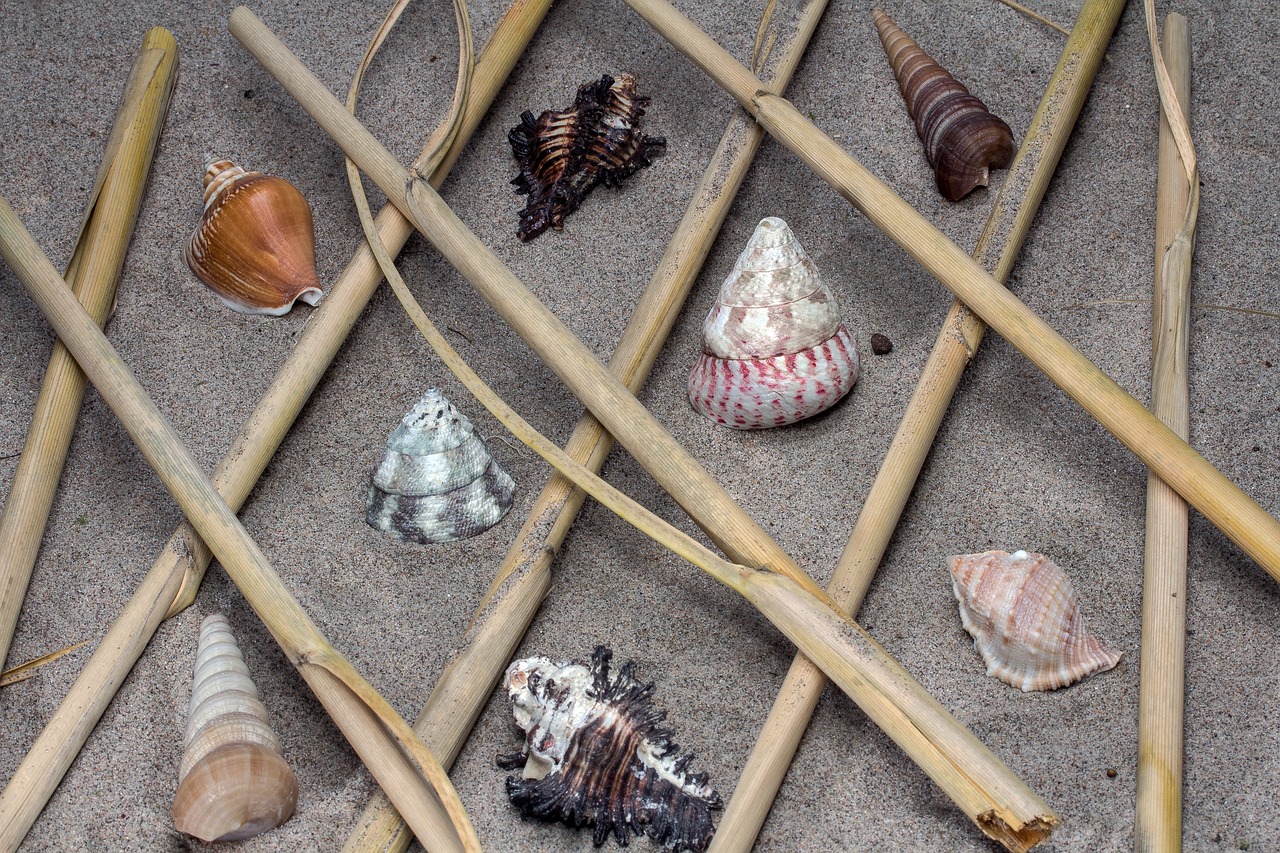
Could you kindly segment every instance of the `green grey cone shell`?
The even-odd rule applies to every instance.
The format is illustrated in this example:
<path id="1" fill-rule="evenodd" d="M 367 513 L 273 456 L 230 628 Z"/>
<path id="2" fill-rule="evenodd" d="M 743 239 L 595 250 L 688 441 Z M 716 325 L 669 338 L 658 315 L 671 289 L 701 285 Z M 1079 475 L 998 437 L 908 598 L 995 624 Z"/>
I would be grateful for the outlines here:
<path id="1" fill-rule="evenodd" d="M 373 472 L 368 493 L 366 521 L 372 526 L 403 540 L 425 544 L 447 542 L 480 534 L 498 522 L 510 508 L 516 484 L 492 457 L 482 437 L 475 432 L 474 427 L 437 389 L 430 389 L 389 436 L 384 456 Z"/>

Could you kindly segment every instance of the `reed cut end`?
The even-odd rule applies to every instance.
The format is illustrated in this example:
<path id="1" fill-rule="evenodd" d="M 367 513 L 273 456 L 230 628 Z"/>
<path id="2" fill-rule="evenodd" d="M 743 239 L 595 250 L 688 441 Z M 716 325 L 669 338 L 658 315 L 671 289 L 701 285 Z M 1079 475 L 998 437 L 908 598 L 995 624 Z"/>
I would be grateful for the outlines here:
<path id="1" fill-rule="evenodd" d="M 1051 811 L 1037 815 L 1030 820 L 1019 823 L 1016 827 L 1007 820 L 1008 816 L 999 814 L 994 809 L 980 814 L 974 819 L 985 834 L 1013 853 L 1025 853 L 1049 838 L 1053 830 L 1060 822 L 1060 818 Z"/>

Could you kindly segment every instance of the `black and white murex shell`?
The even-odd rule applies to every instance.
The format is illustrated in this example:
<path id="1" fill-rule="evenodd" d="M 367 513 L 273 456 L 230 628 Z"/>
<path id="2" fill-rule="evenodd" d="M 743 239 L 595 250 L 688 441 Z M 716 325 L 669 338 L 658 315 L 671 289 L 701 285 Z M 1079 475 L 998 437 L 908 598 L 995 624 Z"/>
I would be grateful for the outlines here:
<path id="1" fill-rule="evenodd" d="M 577 209 L 589 192 L 598 184 L 614 187 L 651 162 L 651 158 L 665 152 L 665 138 L 643 135 L 638 128 L 650 99 L 637 93 L 635 77 L 621 73 L 617 78 L 607 75 L 579 87 L 573 105 L 562 111 L 545 110 L 537 117 L 530 111 L 523 112 L 520 122 L 507 135 L 520 171 L 512 181 L 517 193 L 529 196 L 521 214 L 517 235 L 522 242 L 530 241 L 549 228 L 560 230 L 566 217 Z"/>
<path id="2" fill-rule="evenodd" d="M 710 812 L 721 807 L 721 797 L 708 785 L 706 773 L 687 773 L 693 754 L 680 754 L 669 729 L 659 727 L 667 712 L 652 704 L 653 682 L 639 683 L 634 676 L 635 662 L 627 662 L 612 679 L 608 671 L 612 651 L 597 645 L 590 663 L 535 657 L 514 661 L 505 674 L 504 685 L 512 704 L 516 724 L 526 735 L 522 751 L 497 758 L 501 769 L 523 768 L 522 776 L 507 777 L 507 795 L 523 814 L 545 820 L 560 820 L 573 827 L 594 825 L 593 842 L 599 847 L 612 834 L 620 845 L 627 846 L 630 835 L 647 834 L 667 851 L 706 851 L 715 829 Z"/>

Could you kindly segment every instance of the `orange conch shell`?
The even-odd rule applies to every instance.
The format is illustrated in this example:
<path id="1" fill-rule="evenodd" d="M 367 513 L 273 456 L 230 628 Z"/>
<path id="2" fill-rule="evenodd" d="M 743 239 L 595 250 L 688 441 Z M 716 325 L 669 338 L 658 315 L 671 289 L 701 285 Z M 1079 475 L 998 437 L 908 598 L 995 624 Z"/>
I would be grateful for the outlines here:
<path id="1" fill-rule="evenodd" d="M 1122 654 L 1104 645 L 1087 631 L 1078 613 L 1076 592 L 1064 572 L 1044 555 L 1019 550 L 1013 554 L 997 550 L 979 554 L 953 556 L 950 561 L 954 592 L 958 600 L 963 627 L 970 633 L 987 666 L 987 674 L 1025 691 L 1054 689 L 1068 685 L 1092 673 L 1113 668 Z"/>
<path id="2" fill-rule="evenodd" d="M 186 733 L 185 751 L 179 771 L 179 784 L 171 811 L 178 830 L 206 841 L 246 839 L 279 826 L 293 814 L 298 794 L 296 778 L 285 759 L 227 622 L 221 614 L 212 614 L 203 621 Z"/>
<path id="3" fill-rule="evenodd" d="M 191 270 L 230 307 L 242 313 L 280 315 L 287 313 L 298 298 L 314 306 L 323 297 L 315 267 L 313 222 L 309 206 L 299 191 L 286 180 L 246 170 L 224 159 L 210 163 L 204 176 L 205 206 L 201 220 L 183 254 Z"/>
<path id="4" fill-rule="evenodd" d="M 927 159 L 934 168 L 939 191 L 948 200 L 957 201 L 978 186 L 988 185 L 990 168 L 1005 168 L 1010 164 L 1016 149 L 1012 132 L 1005 122 L 988 111 L 985 105 L 927 54 L 882 11 L 874 10 L 872 16 L 910 114 L 925 148 Z"/>

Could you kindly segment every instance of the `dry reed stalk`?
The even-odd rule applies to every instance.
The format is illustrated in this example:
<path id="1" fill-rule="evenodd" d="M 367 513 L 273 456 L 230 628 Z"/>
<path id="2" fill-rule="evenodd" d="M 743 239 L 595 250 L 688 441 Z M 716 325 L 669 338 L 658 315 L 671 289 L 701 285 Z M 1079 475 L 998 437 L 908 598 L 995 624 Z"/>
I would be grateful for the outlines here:
<path id="1" fill-rule="evenodd" d="M 1276 579 L 1280 581 L 1280 523 L 1256 503 L 1075 348 L 859 162 L 811 123 L 789 102 L 764 90 L 756 77 L 664 0 L 625 0 L 639 14 L 754 115 L 774 138 L 793 152 L 997 332 Z"/>
<path id="2" fill-rule="evenodd" d="M 985 331 L 984 324 L 957 300 L 952 304 L 897 431 L 881 465 L 827 589 L 844 612 L 855 615 L 881 561 L 970 357 L 976 353 Z M 1008 277 L 1075 124 L 1126 0 L 1089 0 L 1084 4 L 972 255 L 1002 281 Z M 805 657 L 797 657 L 791 666 L 739 780 L 710 849 L 715 853 L 750 850 L 765 820 L 827 681 Z"/>
<path id="3" fill-rule="evenodd" d="M 839 636 L 842 670 L 832 662 L 833 649 L 824 647 L 816 631 L 805 633 L 802 621 L 788 621 L 803 608 L 825 611 L 832 620 L 842 618 L 826 606 L 824 594 L 602 365 L 466 227 L 432 189 L 403 168 L 248 9 L 240 6 L 231 14 L 230 31 L 413 222 L 482 297 L 493 307 L 648 472 L 737 563 L 762 567 L 777 583 L 753 581 L 738 589 L 743 594 L 773 590 L 778 599 L 755 604 L 805 650 L 822 649 L 832 675 L 877 724 L 987 833 L 1020 850 L 1043 839 L 1058 820 L 1046 804 L 939 706 L 872 638 L 851 622 Z"/>
<path id="4" fill-rule="evenodd" d="M 849 696 L 865 693 L 863 670 L 868 653 L 885 651 L 867 643 L 868 637 L 829 598 L 816 596 L 786 575 L 730 563 L 586 470 L 522 419 L 480 379 L 435 328 L 397 275 L 390 280 L 408 313 L 445 364 L 488 410 L 525 444 L 599 502 L 640 531 L 746 598 L 805 653 L 811 656 Z M 1013 802 L 1024 794 L 1015 778 L 987 778 L 985 787 L 963 777 L 965 773 L 982 773 L 999 763 L 974 737 L 957 724 L 941 706 L 927 694 L 912 698 L 912 724 L 947 746 L 935 748 L 933 741 L 904 744 L 905 751 L 930 772 L 948 794 L 987 832 L 1013 850 L 1024 850 L 1040 841 L 1058 818 L 1043 813 L 1034 825 L 1024 824 L 1018 832 L 1010 832 L 1006 813 L 988 807 L 993 802 Z M 862 707 L 873 720 L 892 717 L 902 697 L 872 692 Z"/>
<path id="5" fill-rule="evenodd" d="M 998 0 L 1003 4 L 1030 19 L 1057 31 L 1064 35 L 1071 36 L 1071 31 L 1024 5 L 1013 0 Z"/>
<path id="6" fill-rule="evenodd" d="M 35 675 L 41 667 L 53 662 L 70 653 L 86 645 L 89 641 L 82 642 L 51 652 L 2 672 L 0 672 L 0 687 L 5 686 L 25 680 Z"/>
<path id="7" fill-rule="evenodd" d="M 0 850 L 9 835 L 25 836 L 162 620 L 190 606 L 212 555 L 189 522 L 183 522 L 167 543 L 149 571 L 0 796 Z M 310 320 L 296 346 L 214 473 L 214 482 L 226 503 L 237 508 L 242 504 L 381 281 L 381 272 L 367 246 L 357 251 Z M 497 26 L 477 63 L 461 127 L 432 181 L 442 182 L 548 11 L 552 0 L 516 0 Z M 397 252 L 413 232 L 413 226 L 391 205 L 385 206 L 376 219 L 382 241 Z M 434 799 L 425 813 L 443 832 L 450 824 Z M 434 138 L 424 148 L 424 155 L 435 145 Z"/>
<path id="8" fill-rule="evenodd" d="M 1143 622 L 1140 669 L 1139 736 L 1135 849 L 1141 853 L 1176 853 L 1181 850 L 1185 623 L 1188 513 L 1187 503 L 1152 473 L 1148 478 L 1147 528 L 1144 559 Z M 1187 369 L 1191 263 L 1194 241 L 1193 179 L 1178 151 L 1170 124 L 1189 125 L 1191 58 L 1188 19 L 1173 12 L 1165 20 L 1163 53 L 1180 109 L 1165 104 L 1160 120 L 1155 257 L 1151 411 L 1184 439 L 1189 431 Z"/>
<path id="9" fill-rule="evenodd" d="M 120 273 L 141 203 L 151 162 L 166 115 L 178 68 L 177 42 L 169 31 L 157 26 L 145 34 L 140 53 L 132 67 L 66 276 L 71 288 L 99 326 L 104 325 L 113 306 Z M 86 388 L 85 376 L 61 342 L 55 342 L 24 446 L 0 519 L 0 669 L 5 661 L 25 595 Z"/>
<path id="10" fill-rule="evenodd" d="M 562 475 L 554 474 L 533 503 L 529 516 L 505 557 L 456 654 L 432 692 L 414 727 L 446 768 L 452 764 L 551 585 L 551 565 L 587 494 Z M 735 110 L 688 208 L 623 333 L 609 368 L 634 393 L 643 385 L 763 139 L 764 131 L 741 110 Z M 799 9 L 771 9 L 762 20 L 758 42 L 772 46 L 762 68 L 756 70 L 771 87 L 781 92 L 791 77 L 825 8 L 827 0 L 813 0 Z M 384 793 L 375 792 L 343 850 L 400 853 L 412 837 Z M 565 452 L 593 473 L 599 471 L 614 441 L 594 417 L 584 413 L 566 445 Z"/>

